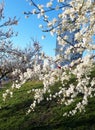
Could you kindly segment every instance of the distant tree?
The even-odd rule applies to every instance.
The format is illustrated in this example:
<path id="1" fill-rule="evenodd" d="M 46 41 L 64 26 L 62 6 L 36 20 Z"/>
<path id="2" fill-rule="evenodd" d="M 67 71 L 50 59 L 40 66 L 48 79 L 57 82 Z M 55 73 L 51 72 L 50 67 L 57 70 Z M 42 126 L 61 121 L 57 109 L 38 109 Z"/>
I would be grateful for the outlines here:
<path id="1" fill-rule="evenodd" d="M 16 69 L 20 69 L 20 72 L 19 73 L 17 71 L 17 74 L 21 73 L 21 72 L 25 72 L 27 68 L 30 68 L 35 62 L 35 57 L 36 59 L 37 55 L 40 55 L 41 46 L 40 46 L 39 42 L 38 42 L 34 40 L 33 41 L 33 46 L 31 43 L 31 46 L 27 46 L 26 48 L 22 50 L 18 48 L 15 48 L 13 43 L 11 41 L 11 37 L 17 36 L 17 33 L 14 32 L 12 28 L 13 25 L 17 25 L 18 23 L 18 21 L 15 16 L 12 20 L 12 18 L 8 18 L 8 20 L 5 19 L 4 12 L 4 2 L 0 3 L 0 82 L 4 77 L 8 76 L 7 77 L 12 79 L 11 75 L 14 70 Z M 17 76 L 15 73 L 15 78 L 17 78 Z M 38 57 L 39 59 L 39 56 Z"/>
<path id="2" fill-rule="evenodd" d="M 10 72 L 8 71 L 12 71 L 12 69 L 10 65 L 11 65 L 11 61 L 10 60 L 11 56 L 9 56 L 10 54 L 13 55 L 15 54 L 11 54 L 14 52 L 15 53 L 12 47 L 12 42 L 11 44 L 10 38 L 17 35 L 18 34 L 14 32 L 12 28 L 13 25 L 17 25 L 18 23 L 18 21 L 15 16 L 13 19 L 9 17 L 7 21 L 5 18 L 4 13 L 4 2 L 1 2 L 0 5 L 0 80 L 8 73 Z"/>

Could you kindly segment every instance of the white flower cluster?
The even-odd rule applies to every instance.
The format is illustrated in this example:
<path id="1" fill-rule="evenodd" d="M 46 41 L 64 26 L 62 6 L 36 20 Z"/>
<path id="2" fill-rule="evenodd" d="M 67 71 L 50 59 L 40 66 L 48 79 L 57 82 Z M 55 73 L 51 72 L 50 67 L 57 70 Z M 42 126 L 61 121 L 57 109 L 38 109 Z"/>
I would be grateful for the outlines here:
<path id="1" fill-rule="evenodd" d="M 5 101 L 8 95 L 11 97 L 13 97 L 13 92 L 9 90 L 11 89 L 7 89 L 5 93 L 3 93 L 3 101 Z"/>

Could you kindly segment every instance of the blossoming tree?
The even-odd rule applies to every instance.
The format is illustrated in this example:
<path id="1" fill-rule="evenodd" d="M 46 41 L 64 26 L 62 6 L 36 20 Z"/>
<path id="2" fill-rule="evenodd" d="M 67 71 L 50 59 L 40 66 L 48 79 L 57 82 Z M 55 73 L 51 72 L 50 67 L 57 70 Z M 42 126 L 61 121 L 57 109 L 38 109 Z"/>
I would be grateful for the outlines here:
<path id="1" fill-rule="evenodd" d="M 41 47 L 39 43 L 40 42 L 38 42 L 34 40 L 33 41 L 33 46 L 31 42 L 31 45 L 26 47 L 26 48 L 22 50 L 18 48 L 14 47 L 14 46 L 11 40 L 11 37 L 16 36 L 17 36 L 17 33 L 14 32 L 12 28 L 13 25 L 17 25 L 18 23 L 18 21 L 15 16 L 12 20 L 12 18 L 9 18 L 7 21 L 4 15 L 4 2 L 1 2 L 0 5 L 0 81 L 5 77 L 11 78 L 11 80 L 13 80 L 12 77 L 18 78 L 17 77 L 17 75 L 22 72 L 25 72 L 27 68 L 30 68 L 35 62 L 34 58 L 35 59 L 38 55 L 38 59 L 39 58 Z M 20 72 L 16 71 L 19 67 L 20 68 Z M 15 71 L 15 74 L 11 72 Z"/>
<path id="2" fill-rule="evenodd" d="M 12 30 L 12 26 L 15 25 L 19 24 L 18 23 L 18 21 L 15 16 L 12 20 L 12 18 L 8 18 L 8 20 L 5 19 L 4 12 L 4 2 L 1 2 L 0 5 L 0 82 L 1 80 L 5 75 L 6 77 L 6 74 L 10 72 L 12 68 L 10 68 L 12 67 L 11 62 L 11 55 L 9 58 L 9 54 L 13 55 L 13 53 L 15 53 L 13 49 L 12 48 L 12 44 L 10 40 L 10 38 L 17 35 L 17 33 L 16 33 Z M 11 65 L 11 67 L 9 66 Z"/>
<path id="3" fill-rule="evenodd" d="M 27 113 L 34 111 L 37 104 L 44 100 L 50 101 L 51 100 L 57 99 L 57 103 L 68 105 L 72 104 L 76 99 L 78 97 L 81 95 L 81 101 L 77 102 L 75 108 L 65 113 L 62 114 L 65 115 L 63 116 L 68 115 L 68 116 L 73 115 L 78 112 L 85 111 L 85 107 L 88 103 L 88 98 L 95 96 L 95 77 L 91 77 L 91 72 L 94 66 L 94 59 L 95 55 L 86 55 L 77 59 L 72 61 L 69 65 L 59 67 L 52 70 L 51 66 L 54 62 L 55 63 L 57 64 L 60 60 L 61 61 L 71 53 L 77 53 L 81 54 L 86 50 L 88 51 L 95 50 L 95 47 L 93 38 L 95 34 L 95 1 L 89 0 L 60 0 L 52 1 L 54 0 L 47 1 L 49 2 L 44 5 L 41 4 L 43 3 L 36 3 L 32 0 L 29 0 L 31 7 L 33 10 L 28 12 L 24 12 L 24 14 L 28 17 L 32 15 L 36 15 L 39 17 L 37 18 L 42 18 L 45 23 L 45 25 L 39 25 L 43 32 L 50 32 L 51 34 L 52 35 L 57 34 L 59 43 L 63 46 L 67 44 L 71 44 L 68 48 L 65 52 L 65 57 L 63 56 L 59 56 L 54 59 L 48 57 L 44 55 L 42 55 L 43 60 L 45 57 L 48 61 L 47 64 L 43 64 L 43 65 L 42 69 L 39 65 L 40 64 L 35 64 L 35 66 L 33 70 L 27 68 L 26 72 L 20 75 L 19 74 L 20 83 L 13 84 L 11 90 L 7 90 L 5 94 L 3 96 L 4 100 L 6 99 L 7 95 L 11 93 L 12 89 L 16 88 L 20 88 L 22 84 L 26 82 L 28 78 L 32 77 L 34 74 L 38 75 L 39 79 L 43 81 L 43 88 L 35 89 L 34 89 L 29 92 L 34 92 L 34 100 L 30 107 L 29 111 Z M 77 44 L 72 44 L 68 41 L 68 35 L 64 37 L 62 36 L 63 32 L 67 30 L 71 32 L 75 31 L 76 29 L 78 30 L 75 35 L 75 39 L 77 42 Z M 61 85 L 60 86 L 56 92 L 52 94 L 51 90 L 51 86 L 55 84 L 55 83 L 60 81 Z M 49 17 L 51 11 L 54 11 L 54 13 L 56 17 L 52 16 Z M 69 82 L 72 78 L 73 76 L 74 82 Z M 47 96 L 48 97 L 44 96 L 48 92 Z"/>

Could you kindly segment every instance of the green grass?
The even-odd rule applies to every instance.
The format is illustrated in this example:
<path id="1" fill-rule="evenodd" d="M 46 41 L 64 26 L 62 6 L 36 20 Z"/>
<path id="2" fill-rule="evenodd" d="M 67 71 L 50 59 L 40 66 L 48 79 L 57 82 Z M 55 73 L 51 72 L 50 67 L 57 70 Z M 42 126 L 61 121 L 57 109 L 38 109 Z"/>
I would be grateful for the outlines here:
<path id="1" fill-rule="evenodd" d="M 33 88 L 39 88 L 43 87 L 42 83 L 41 82 L 29 81 L 25 84 L 24 84 L 22 88 L 14 91 L 13 97 L 12 98 L 8 98 L 5 103 L 2 100 L 2 94 L 5 90 L 5 88 L 0 90 L 0 103 L 2 107 L 2 109 L 0 109 L 0 130 L 95 130 L 95 98 L 91 98 L 89 101 L 89 105 L 86 108 L 86 112 L 84 113 L 78 113 L 74 116 L 70 117 L 64 117 L 62 116 L 65 111 L 70 110 L 75 106 L 75 102 L 71 105 L 65 107 L 62 103 L 62 105 L 56 103 L 56 99 L 48 102 L 45 100 L 43 101 L 36 107 L 34 112 L 32 112 L 28 115 L 26 115 L 26 113 L 29 107 L 33 100 L 33 93 L 28 94 L 27 91 Z M 59 83 L 56 83 L 55 85 L 51 87 L 52 91 L 52 94 L 55 90 L 56 92 L 58 87 L 59 87 Z M 7 84 L 6 87 L 9 88 L 9 86 L 12 84 Z M 80 99 L 76 99 L 76 101 L 77 103 L 77 100 L 81 100 Z M 93 74 L 94 76 L 94 73 Z"/>

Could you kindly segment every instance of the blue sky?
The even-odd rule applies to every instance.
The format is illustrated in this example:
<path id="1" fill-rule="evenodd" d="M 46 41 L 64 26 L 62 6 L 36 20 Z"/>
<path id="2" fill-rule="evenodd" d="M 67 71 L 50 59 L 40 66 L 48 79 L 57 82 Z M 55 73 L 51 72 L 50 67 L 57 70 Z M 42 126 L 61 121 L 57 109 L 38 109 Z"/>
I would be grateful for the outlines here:
<path id="1" fill-rule="evenodd" d="M 14 43 L 15 46 L 22 48 L 26 47 L 30 42 L 31 41 L 31 37 L 38 40 L 40 43 L 43 49 L 46 53 L 47 54 L 51 56 L 54 56 L 55 55 L 55 51 L 54 51 L 56 44 L 56 37 L 50 37 L 52 36 L 48 33 L 45 34 L 46 36 L 47 37 L 43 40 L 41 39 L 42 35 L 44 35 L 44 33 L 40 30 L 39 25 L 42 21 L 38 19 L 37 18 L 36 16 L 32 16 L 27 19 L 26 19 L 24 14 L 23 13 L 24 11 L 28 11 L 32 9 L 28 2 L 27 2 L 24 0 L 5 0 L 5 8 L 4 12 L 6 19 L 9 17 L 13 18 L 15 16 L 18 18 L 20 18 L 19 23 L 18 25 L 14 27 L 14 29 L 17 33 L 18 31 L 18 36 L 12 39 Z M 45 0 L 40 1 L 44 3 L 45 3 Z M 1 3 L 2 0 L 0 0 Z"/>

